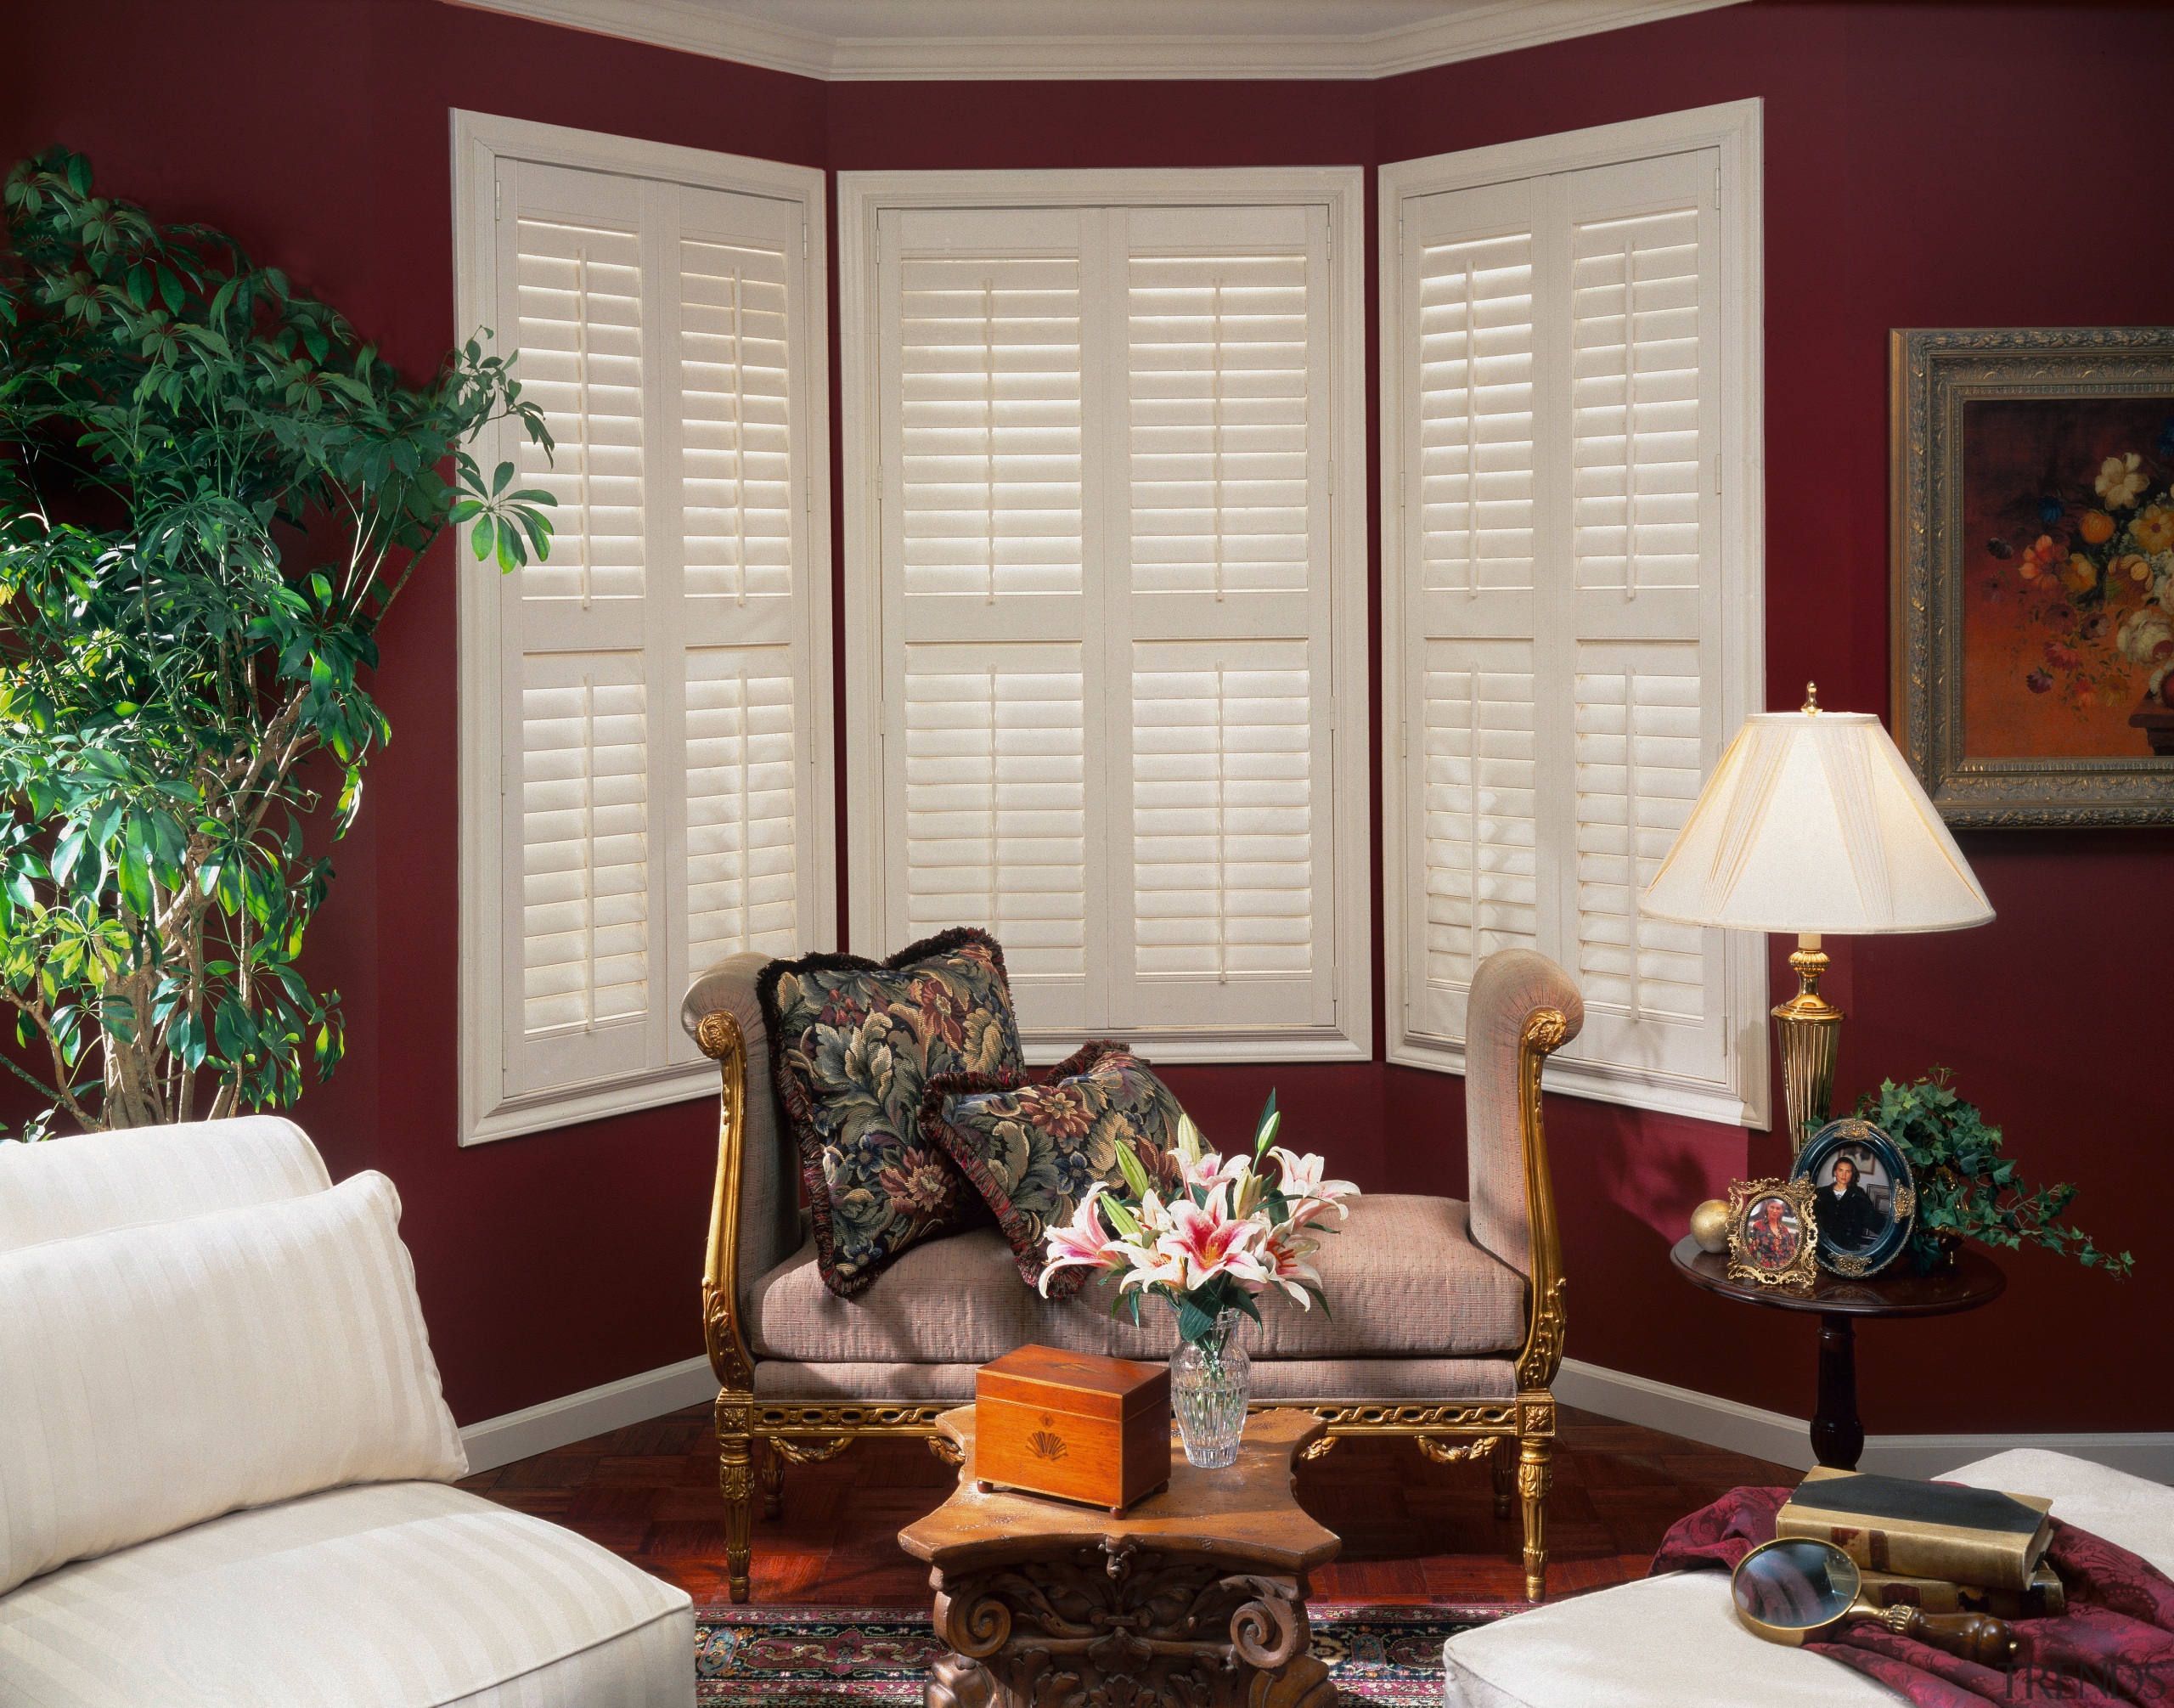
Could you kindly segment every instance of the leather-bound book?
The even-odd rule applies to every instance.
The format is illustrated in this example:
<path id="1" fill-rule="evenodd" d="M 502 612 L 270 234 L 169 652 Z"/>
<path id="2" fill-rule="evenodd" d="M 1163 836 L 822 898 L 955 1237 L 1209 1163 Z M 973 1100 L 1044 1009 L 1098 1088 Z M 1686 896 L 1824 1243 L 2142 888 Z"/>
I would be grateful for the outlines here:
<path id="1" fill-rule="evenodd" d="M 2067 1611 L 2064 1586 L 2052 1567 L 2042 1560 L 2034 1572 L 2030 1587 L 2021 1592 L 1957 1583 L 1952 1581 L 1888 1574 L 1860 1569 L 1863 1594 L 1875 1607 L 1911 1606 L 1929 1614 L 1979 1613 L 2005 1620 L 2055 1617 Z"/>
<path id="2" fill-rule="evenodd" d="M 1818 1468 L 1806 1474 L 1798 1490 L 1776 1515 L 1776 1535 L 1830 1542 L 1866 1570 L 2024 1592 L 2027 1590 L 2050 1539 L 2049 1498 L 2019 1496 L 1958 1485 Z"/>

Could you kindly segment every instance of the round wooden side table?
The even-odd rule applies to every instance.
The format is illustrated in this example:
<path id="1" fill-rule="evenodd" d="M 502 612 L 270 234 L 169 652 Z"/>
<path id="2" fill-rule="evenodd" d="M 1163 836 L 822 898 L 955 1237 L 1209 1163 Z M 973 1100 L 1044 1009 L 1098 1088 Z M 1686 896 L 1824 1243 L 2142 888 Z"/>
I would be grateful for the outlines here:
<path id="1" fill-rule="evenodd" d="M 1964 1311 L 1991 1302 L 2004 1290 L 2006 1277 L 1996 1264 L 1974 1246 L 1962 1247 L 1951 1267 L 1922 1277 L 1906 1268 L 1906 1256 L 1886 1274 L 1854 1279 L 1822 1271 L 1810 1289 L 1794 1290 L 1729 1279 L 1726 1254 L 1705 1252 L 1687 1235 L 1670 1250 L 1672 1264 L 1692 1285 L 1723 1296 L 1787 1311 L 1816 1313 L 1820 1317 L 1816 1412 L 1811 1423 L 1811 1440 L 1819 1465 L 1854 1470 L 1861 1452 L 1865 1432 L 1857 1412 L 1853 1319 L 1931 1316 Z"/>

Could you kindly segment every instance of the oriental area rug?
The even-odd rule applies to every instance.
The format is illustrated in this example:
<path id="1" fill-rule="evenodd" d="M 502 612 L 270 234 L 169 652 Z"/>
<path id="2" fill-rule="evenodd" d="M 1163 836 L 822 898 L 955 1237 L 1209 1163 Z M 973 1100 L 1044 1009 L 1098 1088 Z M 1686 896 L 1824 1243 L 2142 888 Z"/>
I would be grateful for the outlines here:
<path id="1" fill-rule="evenodd" d="M 697 1608 L 697 1702 L 760 1705 L 760 1708 L 870 1708 L 920 1704 L 927 1667 L 943 1652 L 926 1613 L 902 1609 L 747 1605 Z M 1524 1604 L 1395 1606 L 1316 1602 L 1309 1606 L 1314 1653 L 1331 1667 L 1343 1708 L 1438 1708 L 1442 1693 L 1441 1646 L 1451 1635 L 1519 1609 Z"/>

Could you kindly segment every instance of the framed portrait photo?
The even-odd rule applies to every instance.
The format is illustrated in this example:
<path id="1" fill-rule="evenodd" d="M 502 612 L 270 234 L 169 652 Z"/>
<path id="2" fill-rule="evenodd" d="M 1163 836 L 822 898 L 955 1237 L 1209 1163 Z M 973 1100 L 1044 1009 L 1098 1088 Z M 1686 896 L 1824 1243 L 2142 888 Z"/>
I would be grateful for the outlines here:
<path id="1" fill-rule="evenodd" d="M 1891 718 L 1895 739 L 1950 826 L 1980 827 L 2174 824 L 2174 327 L 1895 330 L 1890 338 Z"/>
<path id="2" fill-rule="evenodd" d="M 1858 1119 L 1830 1121 L 1808 1141 L 1794 1164 L 1794 1176 L 1811 1188 L 1812 1215 L 1818 1233 L 1816 1260 L 1820 1266 L 1846 1277 L 1861 1277 L 1878 1272 L 1898 1257 L 1908 1243 L 1915 1213 L 1914 1184 L 1909 1165 L 1896 1146 L 1880 1129 Z"/>
<path id="3" fill-rule="evenodd" d="M 1788 1287 L 1807 1287 L 1816 1278 L 1816 1254 L 1819 1241 L 1810 1183 L 1803 1180 L 1766 1179 L 1732 1183 L 1729 1194 L 1729 1257 L 1726 1272 L 1731 1279 Z"/>

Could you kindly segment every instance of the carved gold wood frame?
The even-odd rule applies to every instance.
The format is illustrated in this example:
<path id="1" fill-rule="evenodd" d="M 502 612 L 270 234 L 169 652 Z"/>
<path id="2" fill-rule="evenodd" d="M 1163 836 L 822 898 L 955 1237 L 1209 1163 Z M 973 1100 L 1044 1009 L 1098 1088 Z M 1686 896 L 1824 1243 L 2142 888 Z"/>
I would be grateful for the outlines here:
<path id="1" fill-rule="evenodd" d="M 1782 1288 L 1808 1289 L 1816 1279 L 1817 1232 L 1811 1182 L 1805 1180 L 1762 1179 L 1732 1182 L 1728 1196 L 1729 1256 L 1726 1271 L 1729 1279 Z M 1749 1250 L 1745 1219 L 1749 1208 L 1769 1198 L 1782 1198 L 1797 1218 L 1800 1237 L 1796 1251 L 1785 1265 L 1770 1268 L 1754 1261 Z"/>
<path id="2" fill-rule="evenodd" d="M 1890 345 L 1890 716 L 1894 736 L 1948 824 L 1962 827 L 2147 825 L 2174 822 L 2174 758 L 1991 758 L 1968 757 L 1964 749 L 1963 599 L 1967 543 L 1963 535 L 1963 412 L 1967 400 L 1991 397 L 2080 397 L 2174 394 L 2174 327 L 2097 329 L 1894 330 Z"/>
<path id="3" fill-rule="evenodd" d="M 1544 1598 L 1546 1557 L 1545 1516 L 1557 1415 L 1551 1386 L 1563 1356 L 1566 1321 L 1561 1244 L 1541 1117 L 1541 1067 L 1569 1036 L 1566 1016 L 1552 1008 L 1530 1013 L 1519 1037 L 1518 1101 L 1532 1262 L 1527 1337 L 1516 1362 L 1518 1392 L 1513 1399 L 1494 1401 L 1376 1401 L 1362 1397 L 1262 1401 L 1254 1409 L 1280 1406 L 1309 1412 L 1329 1429 L 1304 1456 L 1318 1459 L 1347 1435 L 1406 1436 L 1438 1463 L 1490 1457 L 1496 1517 L 1509 1518 L 1513 1496 L 1523 1512 L 1523 1566 L 1529 1599 Z M 728 1589 L 733 1602 L 747 1601 L 758 1448 L 765 1517 L 780 1515 L 784 1463 L 827 1461 L 864 1436 L 921 1437 L 940 1459 L 956 1463 L 935 1421 L 957 1403 L 757 1400 L 752 1392 L 755 1363 L 737 1308 L 738 1254 L 747 1062 L 742 1030 L 731 1013 L 718 1010 L 700 1021 L 696 1041 L 721 1068 L 718 1159 L 701 1291 L 706 1346 L 721 1388 L 715 1406 L 720 1490 L 725 1506 Z"/>

